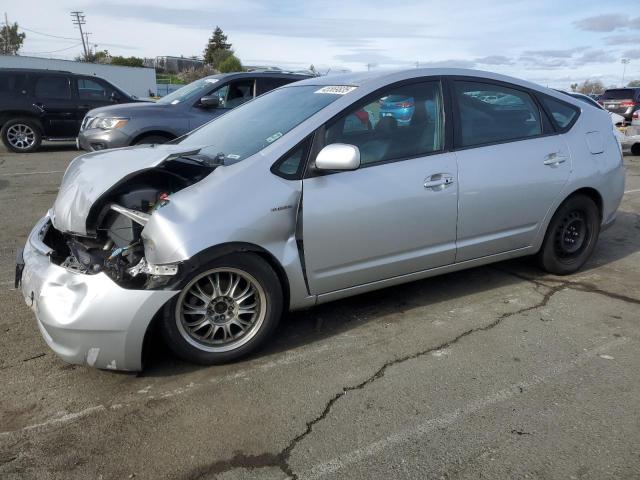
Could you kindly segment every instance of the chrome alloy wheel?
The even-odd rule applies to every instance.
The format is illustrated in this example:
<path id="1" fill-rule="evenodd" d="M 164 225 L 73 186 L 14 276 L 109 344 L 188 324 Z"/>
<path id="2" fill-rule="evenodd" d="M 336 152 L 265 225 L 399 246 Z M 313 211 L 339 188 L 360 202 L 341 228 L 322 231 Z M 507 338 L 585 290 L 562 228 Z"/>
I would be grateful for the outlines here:
<path id="1" fill-rule="evenodd" d="M 25 150 L 30 148 L 35 144 L 36 138 L 36 134 L 32 127 L 26 124 L 20 123 L 16 123 L 9 127 L 6 132 L 6 138 L 10 145 L 15 148 L 21 150 Z"/>
<path id="2" fill-rule="evenodd" d="M 266 296 L 262 287 L 256 279 L 246 272 L 233 268 L 217 268 L 202 273 L 189 282 L 178 298 L 175 315 L 179 332 L 188 343 L 201 350 L 211 352 L 226 352 L 237 348 L 245 344 L 257 334 L 266 316 Z"/>

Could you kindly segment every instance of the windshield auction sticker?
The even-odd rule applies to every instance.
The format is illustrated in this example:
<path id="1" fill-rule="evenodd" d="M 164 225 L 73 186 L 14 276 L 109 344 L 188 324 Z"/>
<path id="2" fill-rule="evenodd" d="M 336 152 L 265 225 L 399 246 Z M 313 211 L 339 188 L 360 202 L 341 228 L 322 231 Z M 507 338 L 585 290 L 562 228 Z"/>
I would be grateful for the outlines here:
<path id="1" fill-rule="evenodd" d="M 344 95 L 358 88 L 354 86 L 348 86 L 338 85 L 336 86 L 327 86 L 320 89 L 313 93 L 329 94 Z"/>

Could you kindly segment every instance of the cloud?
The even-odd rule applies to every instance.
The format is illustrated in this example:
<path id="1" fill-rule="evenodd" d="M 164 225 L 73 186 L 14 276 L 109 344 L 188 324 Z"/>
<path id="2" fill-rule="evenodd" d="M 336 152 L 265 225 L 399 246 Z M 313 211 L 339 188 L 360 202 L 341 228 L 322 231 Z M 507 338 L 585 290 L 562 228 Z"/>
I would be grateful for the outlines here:
<path id="1" fill-rule="evenodd" d="M 523 54 L 524 56 L 528 56 L 550 58 L 571 58 L 575 53 L 586 50 L 587 47 L 573 47 L 575 48 L 561 50 L 559 49 L 537 50 L 532 50 L 524 51 Z"/>
<path id="2" fill-rule="evenodd" d="M 640 29 L 640 16 L 632 19 L 627 15 L 619 14 L 603 14 L 595 16 L 588 17 L 578 21 L 574 22 L 574 25 L 581 30 L 597 32 L 612 32 L 619 29 L 629 28 Z"/>
<path id="3" fill-rule="evenodd" d="M 635 48 L 637 49 L 632 49 L 628 50 L 623 53 L 623 57 L 631 59 L 640 59 L 640 48 Z"/>
<path id="4" fill-rule="evenodd" d="M 475 63 L 486 65 L 492 65 L 496 66 L 501 65 L 514 65 L 514 60 L 508 57 L 500 55 L 491 55 L 475 59 Z"/>
<path id="5" fill-rule="evenodd" d="M 418 65 L 422 68 L 466 68 L 468 69 L 473 68 L 477 65 L 474 61 L 462 59 L 448 59 L 450 60 L 432 61 L 420 61 Z"/>
<path id="6" fill-rule="evenodd" d="M 584 53 L 579 57 L 574 60 L 574 65 L 580 66 L 593 63 L 611 63 L 616 61 L 617 57 L 609 52 L 603 50 L 597 49 L 599 50 L 591 50 Z"/>
<path id="7" fill-rule="evenodd" d="M 614 35 L 605 37 L 606 45 L 613 45 L 636 44 L 640 44 L 640 35 L 629 35 L 622 34 L 618 35 Z"/>

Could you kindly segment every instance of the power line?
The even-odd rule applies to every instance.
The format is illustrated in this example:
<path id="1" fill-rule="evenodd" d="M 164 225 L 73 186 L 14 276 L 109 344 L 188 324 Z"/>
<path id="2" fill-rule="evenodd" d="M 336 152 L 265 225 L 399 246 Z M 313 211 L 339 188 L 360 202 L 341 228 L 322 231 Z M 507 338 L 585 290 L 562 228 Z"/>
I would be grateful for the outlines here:
<path id="1" fill-rule="evenodd" d="M 64 37 L 62 36 L 54 35 L 41 32 L 34 30 L 21 26 L 19 28 L 28 32 L 37 34 L 53 38 L 55 38 L 67 40 L 77 41 L 77 38 Z"/>
<path id="2" fill-rule="evenodd" d="M 27 54 L 31 55 L 46 54 L 55 53 L 67 50 L 78 47 L 82 45 L 82 43 L 77 43 L 77 44 L 64 48 L 52 51 L 42 52 L 21 52 L 21 54 Z"/>

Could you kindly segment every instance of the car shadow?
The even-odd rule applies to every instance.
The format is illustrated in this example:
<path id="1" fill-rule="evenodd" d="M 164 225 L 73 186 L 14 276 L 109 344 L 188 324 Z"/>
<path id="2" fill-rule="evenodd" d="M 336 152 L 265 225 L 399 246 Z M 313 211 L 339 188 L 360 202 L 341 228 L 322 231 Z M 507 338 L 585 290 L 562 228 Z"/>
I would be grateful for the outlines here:
<path id="1" fill-rule="evenodd" d="M 288 313 L 283 320 L 271 340 L 259 351 L 236 362 L 219 367 L 207 367 L 190 364 L 177 359 L 162 342 L 160 335 L 154 334 L 145 355 L 145 370 L 138 375 L 146 377 L 167 377 L 209 368 L 214 369 L 223 368 L 227 371 L 233 371 L 235 365 L 249 366 L 258 359 L 279 354 L 337 336 L 371 322 L 376 322 L 383 318 L 386 324 L 396 322 L 405 311 L 427 306 L 432 306 L 455 299 L 459 300 L 476 294 L 521 282 L 522 278 L 541 279 L 570 279 L 571 277 L 556 277 L 545 273 L 536 266 L 531 257 L 521 258 L 434 277 L 384 289 L 317 306 L 308 310 Z M 622 259 L 640 250 L 640 215 L 627 212 L 620 211 L 615 225 L 602 234 L 593 256 L 581 271 L 585 272 Z"/>

